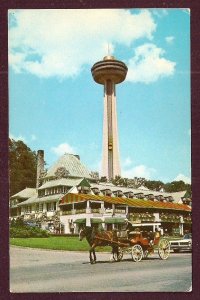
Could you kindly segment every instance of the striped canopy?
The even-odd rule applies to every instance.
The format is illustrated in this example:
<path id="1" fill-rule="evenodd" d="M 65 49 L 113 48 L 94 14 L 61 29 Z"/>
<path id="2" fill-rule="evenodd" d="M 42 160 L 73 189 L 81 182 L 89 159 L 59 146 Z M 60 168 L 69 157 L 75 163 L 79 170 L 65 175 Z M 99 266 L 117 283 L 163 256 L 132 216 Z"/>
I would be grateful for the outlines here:
<path id="1" fill-rule="evenodd" d="M 127 205 L 131 207 L 140 208 L 165 209 L 169 209 L 174 210 L 191 212 L 191 208 L 187 205 L 168 202 L 155 201 L 140 199 L 121 198 L 119 197 L 102 196 L 87 194 L 79 194 L 69 193 L 62 197 L 59 203 L 60 206 L 72 203 L 75 203 L 82 202 L 90 200 L 101 201 L 113 204 L 122 204 Z"/>

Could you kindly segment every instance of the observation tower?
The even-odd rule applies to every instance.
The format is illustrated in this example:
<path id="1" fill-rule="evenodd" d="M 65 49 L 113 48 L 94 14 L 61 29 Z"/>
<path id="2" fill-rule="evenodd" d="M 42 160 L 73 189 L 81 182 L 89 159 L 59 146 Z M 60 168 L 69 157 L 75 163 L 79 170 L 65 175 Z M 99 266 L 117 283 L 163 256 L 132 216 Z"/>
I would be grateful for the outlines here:
<path id="1" fill-rule="evenodd" d="M 128 69 L 126 65 L 122 62 L 118 60 L 113 56 L 108 55 L 103 58 L 103 60 L 98 62 L 94 64 L 91 70 L 94 81 L 100 84 L 104 85 L 104 106 L 103 129 L 103 148 L 102 171 L 102 176 L 106 176 L 109 181 L 116 176 L 121 175 L 119 155 L 118 129 L 117 124 L 116 94 L 115 85 L 120 83 L 125 80 Z"/>

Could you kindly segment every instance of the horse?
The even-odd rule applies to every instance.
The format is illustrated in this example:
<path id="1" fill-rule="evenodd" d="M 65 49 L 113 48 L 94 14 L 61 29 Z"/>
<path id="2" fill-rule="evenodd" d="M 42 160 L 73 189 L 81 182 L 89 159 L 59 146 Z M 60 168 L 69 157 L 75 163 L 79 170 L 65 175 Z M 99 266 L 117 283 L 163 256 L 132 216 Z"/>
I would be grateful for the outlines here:
<path id="1" fill-rule="evenodd" d="M 111 242 L 117 242 L 118 240 L 117 235 L 115 231 L 98 231 L 91 227 L 83 227 L 85 228 L 81 228 L 79 234 L 79 240 L 82 241 L 84 237 L 85 237 L 87 241 L 90 246 L 89 253 L 90 264 L 96 263 L 96 259 L 95 248 L 98 246 L 111 246 L 112 248 L 112 252 L 113 260 L 117 260 L 115 258 L 115 254 L 118 260 L 118 258 L 119 253 L 118 252 L 118 245 Z M 93 253 L 93 258 L 92 256 Z"/>

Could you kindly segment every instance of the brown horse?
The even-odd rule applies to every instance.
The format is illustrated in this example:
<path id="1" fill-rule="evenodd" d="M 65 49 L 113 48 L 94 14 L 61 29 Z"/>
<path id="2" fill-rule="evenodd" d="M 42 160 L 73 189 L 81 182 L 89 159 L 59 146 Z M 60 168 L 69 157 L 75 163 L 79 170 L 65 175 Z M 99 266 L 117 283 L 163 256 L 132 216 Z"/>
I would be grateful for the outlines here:
<path id="1" fill-rule="evenodd" d="M 96 263 L 96 260 L 95 247 L 100 246 L 111 246 L 112 248 L 113 261 L 118 259 L 118 246 L 116 243 L 118 240 L 116 232 L 112 231 L 104 231 L 100 232 L 91 227 L 85 227 L 81 229 L 80 230 L 79 235 L 79 239 L 81 242 L 84 237 L 85 237 L 87 241 L 90 246 L 89 253 L 90 262 L 91 264 Z M 93 253 L 93 258 L 92 256 Z"/>

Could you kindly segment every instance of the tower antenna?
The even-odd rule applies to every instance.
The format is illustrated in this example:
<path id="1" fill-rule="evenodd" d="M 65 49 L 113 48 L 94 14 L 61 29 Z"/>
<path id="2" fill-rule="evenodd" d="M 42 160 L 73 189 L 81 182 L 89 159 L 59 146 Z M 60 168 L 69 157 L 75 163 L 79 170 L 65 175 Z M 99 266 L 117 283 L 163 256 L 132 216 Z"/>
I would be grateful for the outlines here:
<path id="1" fill-rule="evenodd" d="M 108 56 L 110 56 L 110 47 L 108 42 Z"/>

